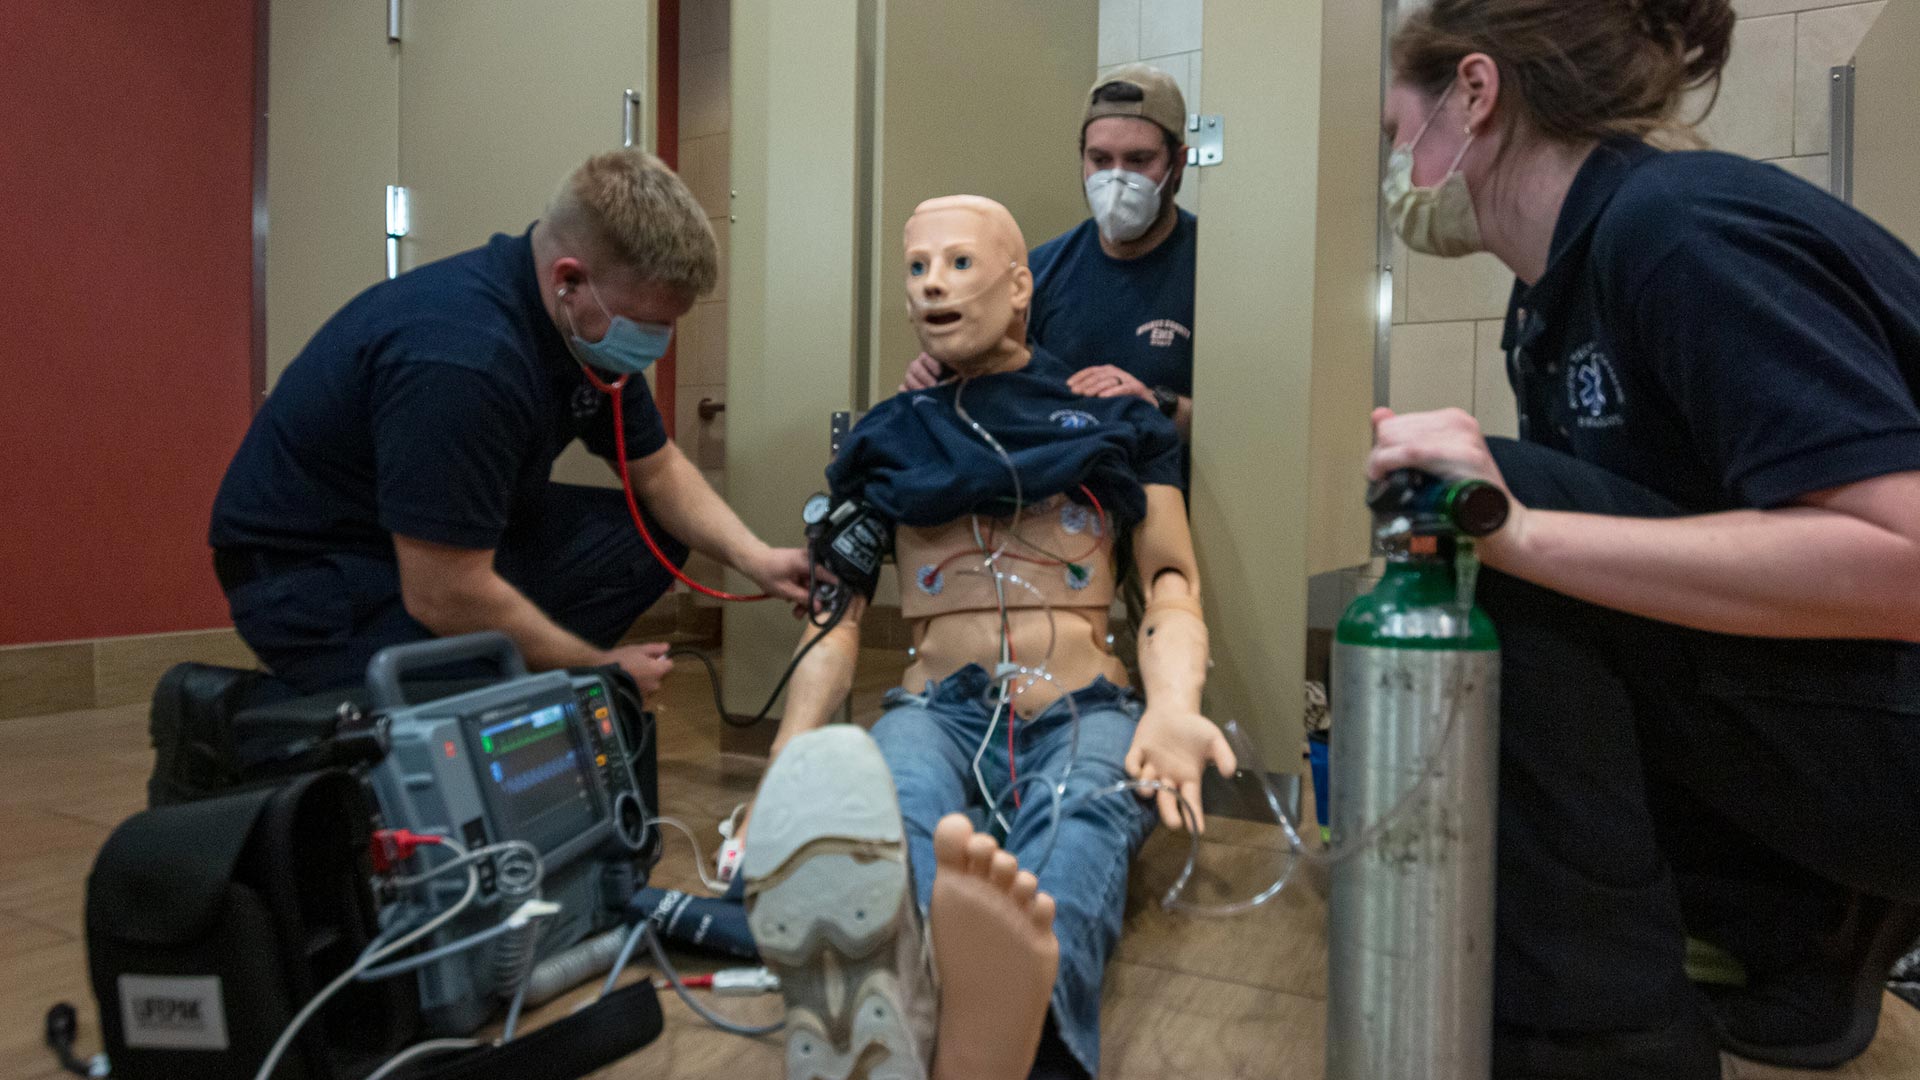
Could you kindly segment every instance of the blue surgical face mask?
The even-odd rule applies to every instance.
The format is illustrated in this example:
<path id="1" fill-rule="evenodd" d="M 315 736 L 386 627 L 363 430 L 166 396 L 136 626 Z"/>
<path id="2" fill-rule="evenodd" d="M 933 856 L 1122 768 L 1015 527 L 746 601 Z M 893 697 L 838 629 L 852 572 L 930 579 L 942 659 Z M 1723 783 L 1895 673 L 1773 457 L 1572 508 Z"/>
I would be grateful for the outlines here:
<path id="1" fill-rule="evenodd" d="M 586 287 L 609 319 L 609 328 L 598 342 L 589 342 L 572 332 L 572 317 L 568 314 L 570 343 L 579 362 L 620 375 L 640 375 L 666 353 L 671 342 L 672 328 L 670 324 L 642 323 L 609 312 L 589 279 Z"/>

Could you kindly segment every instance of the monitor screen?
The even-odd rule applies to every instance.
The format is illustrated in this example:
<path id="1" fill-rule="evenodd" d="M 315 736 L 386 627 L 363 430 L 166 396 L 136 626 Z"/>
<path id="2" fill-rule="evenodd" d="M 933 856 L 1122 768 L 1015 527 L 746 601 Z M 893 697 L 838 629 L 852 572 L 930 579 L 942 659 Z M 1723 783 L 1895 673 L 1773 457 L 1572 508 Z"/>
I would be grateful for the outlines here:
<path id="1" fill-rule="evenodd" d="M 600 820 L 588 773 L 593 764 L 568 718 L 568 704 L 551 704 L 514 717 L 477 724 L 475 731 L 482 784 L 488 787 L 489 801 L 500 818 L 505 837 L 527 840 L 545 854 L 592 827 Z"/>

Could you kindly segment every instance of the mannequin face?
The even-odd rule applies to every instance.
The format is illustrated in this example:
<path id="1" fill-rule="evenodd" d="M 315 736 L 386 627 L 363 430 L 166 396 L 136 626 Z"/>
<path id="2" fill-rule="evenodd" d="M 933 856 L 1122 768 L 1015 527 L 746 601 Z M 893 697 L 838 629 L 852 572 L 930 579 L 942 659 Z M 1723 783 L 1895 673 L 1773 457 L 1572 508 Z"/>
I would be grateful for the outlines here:
<path id="1" fill-rule="evenodd" d="M 922 203 L 908 221 L 905 232 L 907 307 L 923 349 L 931 356 L 964 375 L 989 370 L 1025 350 L 1027 314 L 1032 292 L 1032 276 L 1026 265 L 1024 241 L 1010 214 L 998 202 L 969 196 L 956 196 Z"/>

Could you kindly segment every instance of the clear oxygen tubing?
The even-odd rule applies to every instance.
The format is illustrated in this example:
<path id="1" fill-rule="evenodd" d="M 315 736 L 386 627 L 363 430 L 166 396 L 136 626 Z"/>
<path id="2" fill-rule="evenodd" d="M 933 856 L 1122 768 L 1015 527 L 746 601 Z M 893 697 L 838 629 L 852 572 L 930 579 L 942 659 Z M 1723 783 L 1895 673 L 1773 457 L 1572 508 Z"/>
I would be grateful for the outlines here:
<path id="1" fill-rule="evenodd" d="M 1047 668 L 1058 634 L 1053 608 L 1033 585 L 1000 569 L 1000 560 L 1016 537 L 1025 496 L 1017 467 L 1003 445 L 963 407 L 967 380 L 962 378 L 956 386 L 954 406 L 957 415 L 998 456 L 1010 475 L 1014 492 L 1013 517 L 1004 540 L 990 552 L 980 538 L 977 516 L 973 521 L 976 543 L 982 551 L 979 568 L 965 568 L 958 573 L 989 577 L 995 584 L 1002 633 L 1000 669 L 994 675 L 1000 689 L 999 706 L 973 762 L 976 783 L 1002 829 L 1010 831 L 1003 809 L 1006 801 L 1039 777 L 1015 779 L 1003 793 L 990 791 L 978 767 L 1002 710 L 1013 724 L 1012 679 L 1024 677 L 1023 692 L 1043 680 L 1059 685 Z M 1441 738 L 1420 769 L 1419 776 L 1388 811 L 1353 838 L 1328 851 L 1316 851 L 1306 843 L 1270 781 L 1259 769 L 1240 771 L 1258 784 L 1263 805 L 1285 838 L 1285 856 L 1271 883 L 1243 901 L 1208 905 L 1185 898 L 1199 865 L 1202 839 L 1192 828 L 1198 817 L 1194 808 L 1174 786 L 1155 781 L 1126 780 L 1076 797 L 1089 798 L 1110 795 L 1148 796 L 1163 790 L 1173 794 L 1189 836 L 1188 861 L 1160 901 L 1166 909 L 1204 917 L 1225 917 L 1247 912 L 1279 896 L 1302 860 L 1331 867 L 1347 860 L 1376 840 L 1393 822 L 1430 791 L 1457 728 L 1461 695 L 1457 685 L 1442 697 L 1448 704 Z M 1049 625 L 1049 649 L 1039 666 L 1012 663 L 1007 634 L 1009 625 L 1004 585 L 1010 582 L 1026 587 L 1037 598 Z M 1070 708 L 1071 741 L 1068 763 L 1059 778 L 1045 787 L 1052 795 L 1051 815 L 1055 829 L 1033 870 L 1036 874 L 1051 859 L 1060 818 L 1072 806 L 1063 807 L 1067 779 L 1078 756 L 1079 714 L 1071 693 L 1062 693 Z M 1463 554 L 1456 569 L 1460 586 L 1458 603 L 1471 608 L 1478 565 L 1463 542 Z M 1221 726 L 1239 761 L 1254 761 L 1251 747 L 1235 722 Z"/>
<path id="2" fill-rule="evenodd" d="M 1024 498 L 1018 470 L 1004 446 L 963 408 L 964 379 L 956 388 L 954 407 L 961 419 L 995 452 L 1009 472 L 1015 490 L 1014 515 L 1004 542 L 990 553 L 979 540 L 977 517 L 974 522 L 976 541 L 983 551 L 981 568 L 963 570 L 959 573 L 991 577 L 996 587 L 1002 633 L 1000 668 L 995 674 L 1003 707 L 1013 697 L 1013 680 L 1024 679 L 1020 693 L 1045 680 L 1060 688 L 1069 708 L 1070 740 L 1068 761 L 1057 778 L 1028 777 L 1015 779 L 1004 792 L 996 794 L 987 788 L 978 766 L 993 732 L 992 723 L 974 760 L 976 782 L 993 814 L 1009 832 L 1003 810 L 1005 801 L 1032 783 L 1043 783 L 1051 798 L 1050 813 L 1053 827 L 1037 861 L 1027 868 L 1038 875 L 1049 862 L 1055 848 L 1068 782 L 1079 752 L 1079 711 L 1071 691 L 1059 683 L 1048 669 L 1058 637 L 1057 621 L 1051 605 L 1034 585 L 999 568 L 999 560 L 1016 537 Z M 1157 781 L 1126 780 L 1078 795 L 1082 799 L 1114 795 L 1143 796 L 1165 789 L 1174 795 L 1189 836 L 1188 861 L 1162 900 L 1163 907 L 1199 915 L 1231 915 L 1250 910 L 1276 897 L 1291 876 L 1295 861 L 1289 858 L 1274 880 L 1250 899 L 1235 904 L 1207 905 L 1188 901 L 1183 896 L 1195 874 L 1200 858 L 1200 836 L 1193 828 L 1199 817 L 1177 788 Z M 1046 617 L 1050 633 L 1047 653 L 1039 665 L 1012 664 L 1007 636 L 1009 624 L 1004 585 L 1017 584 L 1033 594 Z M 1266 802 L 1294 852 L 1305 850 L 1294 824 L 1287 820 L 1278 794 L 1262 774 L 1255 772 Z M 1251 754 L 1234 724 L 1225 727 L 1242 760 L 1252 760 Z M 1008 723 L 1015 720 L 1009 707 Z"/>

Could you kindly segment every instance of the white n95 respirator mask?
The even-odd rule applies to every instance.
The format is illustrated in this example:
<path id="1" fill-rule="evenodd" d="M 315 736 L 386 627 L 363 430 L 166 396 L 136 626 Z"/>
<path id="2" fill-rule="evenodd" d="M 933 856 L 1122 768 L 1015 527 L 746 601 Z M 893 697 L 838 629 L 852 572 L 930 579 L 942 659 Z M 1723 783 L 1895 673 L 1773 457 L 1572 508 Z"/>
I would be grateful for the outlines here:
<path id="1" fill-rule="evenodd" d="M 1110 242 L 1123 243 L 1133 241 L 1146 233 L 1160 214 L 1165 178 L 1158 184 L 1141 174 L 1117 168 L 1096 172 L 1085 180 L 1085 190 L 1088 203 L 1100 234 Z"/>

